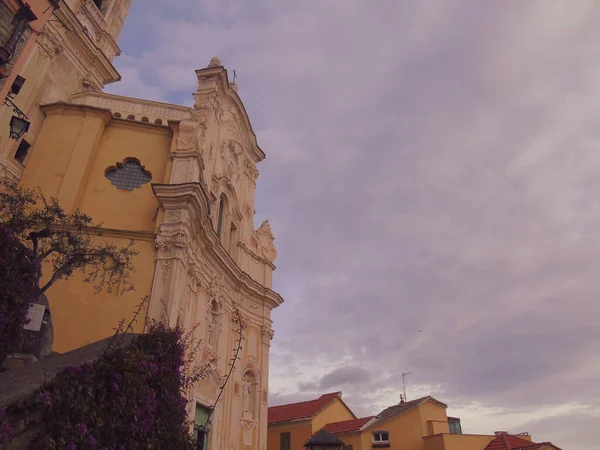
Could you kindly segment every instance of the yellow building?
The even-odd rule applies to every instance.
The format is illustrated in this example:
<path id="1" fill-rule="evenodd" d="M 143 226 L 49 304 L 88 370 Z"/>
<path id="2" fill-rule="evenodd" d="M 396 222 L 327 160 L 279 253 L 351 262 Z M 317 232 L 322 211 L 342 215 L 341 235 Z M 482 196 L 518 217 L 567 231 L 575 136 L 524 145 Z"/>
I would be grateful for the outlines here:
<path id="1" fill-rule="evenodd" d="M 47 196 L 55 196 L 66 211 L 81 210 L 102 223 L 102 237 L 124 246 L 133 239 L 139 254 L 134 260 L 135 270 L 131 279 L 137 290 L 125 292 L 118 287 L 95 294 L 82 273 L 58 282 L 47 291 L 55 330 L 54 351 L 64 352 L 110 336 L 120 319 L 130 319 L 142 297 L 149 296 L 149 305 L 143 316 L 155 319 L 166 317 L 172 326 L 177 324 L 194 333 L 196 342 L 200 342 L 198 363 L 215 359 L 209 376 L 192 388 L 187 397 L 193 400 L 189 413 L 213 449 L 258 449 L 266 447 L 269 349 L 272 332 L 271 310 L 282 303 L 282 298 L 271 289 L 276 252 L 270 227 L 267 220 L 256 230 L 253 222 L 258 163 L 266 157 L 257 142 L 235 84 L 229 82 L 227 72 L 215 57 L 207 67 L 197 71 L 198 87 L 193 108 L 91 92 L 72 95 L 69 100 L 40 106 L 46 117 L 19 181 L 25 187 L 40 187 Z M 241 325 L 244 343 L 233 373 L 216 407 L 215 402 L 229 370 Z M 201 428 L 213 407 L 211 430 Z M 134 331 L 143 332 L 145 321 L 140 321 Z"/>
<path id="2" fill-rule="evenodd" d="M 44 26 L 58 5 L 58 0 L 28 0 L 28 2 L 21 2 L 17 0 L 1 0 L 0 5 L 0 98 L 4 101 L 17 75 L 29 60 L 34 49 L 36 41 Z M 0 131 L 0 135 L 5 133 Z"/>
<path id="3" fill-rule="evenodd" d="M 341 420 L 353 420 L 357 418 L 343 401 L 341 391 L 325 394 L 314 400 L 278 406 L 268 408 L 268 433 L 267 450 L 298 450 L 303 449 L 303 445 L 309 440 L 311 436 L 322 428 L 328 423 Z"/>
<path id="4" fill-rule="evenodd" d="M 366 450 L 382 448 L 393 450 L 530 450 L 560 450 L 550 443 L 534 443 L 528 435 L 514 436 L 504 432 L 498 432 L 492 435 L 462 434 L 460 419 L 446 416 L 447 405 L 427 395 L 427 397 L 397 404 L 387 408 L 377 415 L 360 418 L 348 417 L 348 411 L 341 412 L 335 419 L 322 426 L 320 421 L 317 427 L 313 426 L 310 430 L 313 434 L 320 430 L 320 426 L 344 442 L 344 450 Z M 269 407 L 268 450 L 301 450 L 305 442 L 309 439 L 307 425 L 303 428 L 298 426 L 303 421 L 288 421 L 280 423 L 273 420 L 283 411 L 290 415 L 299 409 L 297 404 Z M 282 437 L 279 442 L 277 437 L 286 433 L 291 434 L 292 440 Z M 313 400 L 304 404 L 311 404 L 319 400 Z M 293 439 L 295 432 L 298 438 Z"/>
<path id="5" fill-rule="evenodd" d="M 102 225 L 102 238 L 124 246 L 132 240 L 139 253 L 131 279 L 137 290 L 125 292 L 118 286 L 95 294 L 80 272 L 53 285 L 47 292 L 54 326 L 54 352 L 64 352 L 110 336 L 121 319 L 130 320 L 141 298 L 148 295 L 149 303 L 142 316 L 147 319 L 167 318 L 172 326 L 178 323 L 186 330 L 194 332 L 194 343 L 200 342 L 198 362 L 214 361 L 209 376 L 191 388 L 189 415 L 211 449 L 265 449 L 267 437 L 268 372 L 270 341 L 273 336 L 271 310 L 282 303 L 282 298 L 271 289 L 276 253 L 273 234 L 267 221 L 254 228 L 254 198 L 258 174 L 257 165 L 266 157 L 257 142 L 237 89 L 216 57 L 206 68 L 196 71 L 198 82 L 193 108 L 102 93 L 103 86 L 121 79 L 112 62 L 120 52 L 117 42 L 132 0 L 51 0 L 61 5 L 32 42 L 33 48 L 13 71 L 24 83 L 13 101 L 32 123 L 28 131 L 20 140 L 10 139 L 8 133 L 12 111 L 5 107 L 0 113 L 0 175 L 19 179 L 23 186 L 42 189 L 47 196 L 55 196 L 66 211 L 82 210 Z M 244 345 L 218 404 L 215 404 L 229 369 L 241 328 Z M 143 332 L 145 320 L 135 325 L 135 332 Z M 30 0 L 36 8 L 45 0 Z M 210 414 L 210 428 L 203 427 Z"/>
<path id="6" fill-rule="evenodd" d="M 0 109 L 0 176 L 20 177 L 28 158 L 28 154 L 38 138 L 45 116 L 40 105 L 53 103 L 57 101 L 70 101 L 72 94 L 84 92 L 100 92 L 106 84 L 120 80 L 120 76 L 113 64 L 113 60 L 120 52 L 117 42 L 132 0 L 27 0 L 38 19 L 29 24 L 28 39 L 14 66 L 1 91 L 3 100 L 14 79 L 18 76 L 23 85 L 11 101 L 26 115 L 30 125 L 28 131 L 18 141 L 9 137 L 10 121 L 14 113 L 12 108 L 6 107 Z M 15 0 L 5 2 L 8 6 L 19 3 Z"/>

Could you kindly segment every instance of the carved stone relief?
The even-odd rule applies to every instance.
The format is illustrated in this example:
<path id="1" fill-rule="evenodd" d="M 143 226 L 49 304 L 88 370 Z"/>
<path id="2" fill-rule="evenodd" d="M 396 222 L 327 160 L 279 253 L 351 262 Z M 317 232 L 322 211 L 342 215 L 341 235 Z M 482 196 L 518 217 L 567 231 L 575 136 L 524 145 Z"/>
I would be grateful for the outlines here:
<path id="1" fill-rule="evenodd" d="M 257 237 L 260 245 L 260 254 L 266 261 L 273 262 L 276 258 L 276 250 L 274 244 L 274 237 L 271 230 L 268 220 L 265 220 L 256 232 Z"/>
<path id="2" fill-rule="evenodd" d="M 168 258 L 173 257 L 176 249 L 188 249 L 190 242 L 189 236 L 184 231 L 178 231 L 171 234 L 158 234 L 155 240 L 155 245 L 159 253 L 159 258 Z"/>
<path id="3" fill-rule="evenodd" d="M 198 124 L 196 120 L 192 119 L 185 119 L 180 122 L 179 127 L 179 131 L 177 141 L 177 150 L 197 150 L 200 139 L 200 132 Z"/>
<path id="4" fill-rule="evenodd" d="M 274 336 L 274 330 L 267 326 L 263 325 L 262 327 L 261 325 L 261 336 L 263 344 L 265 344 L 269 345 Z"/>

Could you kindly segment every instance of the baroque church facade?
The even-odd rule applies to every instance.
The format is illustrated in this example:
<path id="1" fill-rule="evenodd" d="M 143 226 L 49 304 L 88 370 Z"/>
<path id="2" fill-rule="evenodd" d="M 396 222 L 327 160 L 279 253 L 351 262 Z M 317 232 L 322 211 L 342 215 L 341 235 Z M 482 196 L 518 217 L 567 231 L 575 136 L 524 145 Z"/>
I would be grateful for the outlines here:
<path id="1" fill-rule="evenodd" d="M 25 187 L 40 187 L 47 196 L 55 196 L 66 211 L 82 210 L 102 225 L 102 237 L 124 246 L 133 239 L 138 253 L 130 280 L 136 291 L 128 291 L 119 286 L 95 294 L 82 273 L 58 282 L 47 291 L 54 324 L 54 351 L 64 352 L 110 336 L 120 319 L 130 319 L 143 296 L 149 299 L 145 313 L 147 319 L 165 319 L 193 334 L 197 362 L 211 362 L 210 374 L 191 388 L 189 416 L 196 422 L 195 431 L 211 449 L 266 449 L 269 351 L 273 335 L 271 311 L 284 301 L 271 287 L 276 253 L 273 234 L 267 221 L 255 228 L 253 217 L 258 165 L 264 158 L 235 85 L 218 59 L 214 57 L 207 67 L 196 71 L 198 82 L 193 108 L 102 93 L 103 85 L 120 79 L 111 62 L 119 52 L 116 42 L 130 5 L 130 0 L 66 0 L 56 13 L 59 20 L 48 23 L 38 41 L 37 57 L 31 58 L 27 81 L 40 88 L 31 90 L 29 113 L 32 123 L 28 153 L 17 166 L 10 151 L 3 152 L 5 175 L 15 176 Z M 143 332 L 145 323 L 137 323 L 134 331 Z M 222 388 L 233 363 L 232 377 Z"/>

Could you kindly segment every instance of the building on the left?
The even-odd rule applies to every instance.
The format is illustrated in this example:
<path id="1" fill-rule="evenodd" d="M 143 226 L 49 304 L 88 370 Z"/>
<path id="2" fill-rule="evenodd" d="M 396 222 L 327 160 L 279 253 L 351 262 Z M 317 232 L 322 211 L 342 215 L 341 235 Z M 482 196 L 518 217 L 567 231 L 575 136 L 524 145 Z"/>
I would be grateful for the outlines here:
<path id="1" fill-rule="evenodd" d="M 100 92 L 105 85 L 121 80 L 120 76 L 113 64 L 113 59 L 121 53 L 117 42 L 131 4 L 131 0 L 3 0 L 0 7 L 0 97 L 4 105 L 0 110 L 0 177 L 7 176 L 16 179 L 20 178 L 30 151 L 36 141 L 46 117 L 39 105 L 69 100 L 73 94 L 84 92 Z"/>
<path id="2" fill-rule="evenodd" d="M 51 19 L 47 21 L 26 60 L 16 74 L 24 80 L 20 92 L 11 99 L 31 122 L 27 132 L 15 139 L 8 136 L 12 111 L 6 106 L 0 113 L 0 177 L 10 176 L 26 188 L 39 188 L 47 196 L 55 197 L 66 212 L 82 211 L 102 224 L 100 237 L 122 245 L 135 240 L 136 255 L 131 280 L 137 290 L 128 291 L 117 286 L 96 293 L 80 272 L 57 282 L 46 292 L 54 330 L 53 351 L 64 354 L 110 337 L 121 319 L 131 320 L 142 297 L 150 299 L 140 316 L 150 320 L 164 318 L 192 334 L 196 361 L 211 366 L 206 376 L 188 389 L 189 413 L 198 442 L 213 450 L 266 450 L 267 442 L 268 377 L 270 342 L 274 334 L 270 312 L 284 301 L 272 288 L 277 253 L 269 221 L 254 224 L 258 166 L 267 156 L 259 146 L 237 86 L 216 56 L 196 71 L 197 87 L 191 107 L 103 93 L 103 86 L 121 79 L 112 62 L 120 52 L 117 42 L 132 0 L 61 0 Z M 132 331 L 143 333 L 145 321 L 139 320 Z"/>
<path id="3" fill-rule="evenodd" d="M 0 96 L 4 100 L 16 80 L 18 89 L 20 84 L 19 73 L 27 63 L 34 50 L 35 44 L 44 26 L 58 6 L 59 0 L 30 0 L 26 1 L 20 0 L 3 0 L 0 4 Z"/>

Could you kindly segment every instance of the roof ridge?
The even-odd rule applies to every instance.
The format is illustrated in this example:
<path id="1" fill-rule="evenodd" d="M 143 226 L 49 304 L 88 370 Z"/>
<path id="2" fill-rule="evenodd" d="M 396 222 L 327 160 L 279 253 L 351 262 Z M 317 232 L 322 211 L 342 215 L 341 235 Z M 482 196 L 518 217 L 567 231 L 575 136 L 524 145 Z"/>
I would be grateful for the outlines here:
<path id="1" fill-rule="evenodd" d="M 505 447 L 506 450 L 512 450 L 512 446 L 510 444 L 508 440 L 508 433 L 504 433 L 500 436 L 502 436 Z"/>
<path id="2" fill-rule="evenodd" d="M 353 419 L 341 420 L 343 421 L 328 422 L 325 426 L 327 425 L 340 423 L 353 421 L 369 419 L 370 419 L 376 416 L 370 415 L 372 416 L 366 416 Z"/>
<path id="3" fill-rule="evenodd" d="M 327 395 L 339 394 L 343 393 L 340 391 L 336 391 L 338 392 L 334 392 L 323 394 L 317 398 L 316 398 L 309 400 L 302 401 L 290 403 L 288 403 L 280 405 L 269 406 L 268 408 L 275 408 L 288 406 L 301 404 L 303 403 L 307 403 L 316 401 Z"/>

